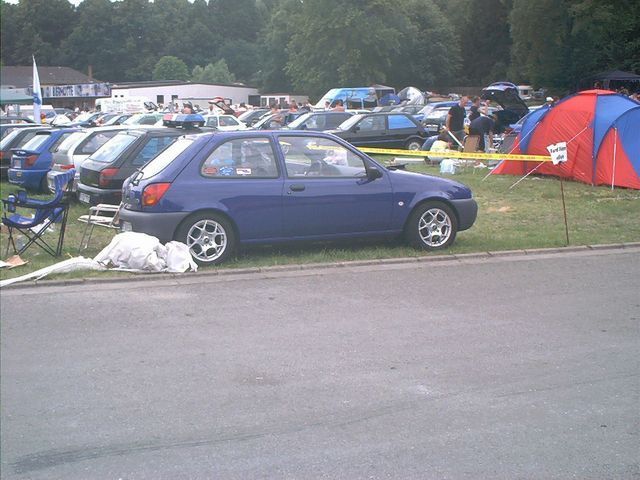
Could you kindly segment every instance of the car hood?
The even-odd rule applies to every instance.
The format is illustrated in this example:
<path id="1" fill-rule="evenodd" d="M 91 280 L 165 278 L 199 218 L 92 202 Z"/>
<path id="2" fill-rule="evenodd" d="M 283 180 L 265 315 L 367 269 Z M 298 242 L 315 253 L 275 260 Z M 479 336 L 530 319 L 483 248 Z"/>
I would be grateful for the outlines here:
<path id="1" fill-rule="evenodd" d="M 517 87 L 513 84 L 506 82 L 500 82 L 489 85 L 482 90 L 481 99 L 494 101 L 500 105 L 504 110 L 508 110 L 518 115 L 518 119 L 527 114 L 529 110 L 525 102 L 520 97 L 518 93 Z"/>

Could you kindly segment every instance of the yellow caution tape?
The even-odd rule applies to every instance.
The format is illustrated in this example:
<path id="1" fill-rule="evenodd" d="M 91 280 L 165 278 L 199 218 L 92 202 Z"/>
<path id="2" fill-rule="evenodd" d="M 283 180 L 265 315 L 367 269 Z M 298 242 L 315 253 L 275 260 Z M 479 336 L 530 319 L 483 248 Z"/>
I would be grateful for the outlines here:
<path id="1" fill-rule="evenodd" d="M 538 155 L 506 154 L 466 153 L 451 150 L 443 151 L 404 150 L 398 149 L 385 149 L 368 147 L 358 148 L 361 152 L 383 155 L 412 156 L 423 157 L 448 158 L 487 160 L 512 160 L 523 161 L 548 162 L 552 161 L 550 156 Z"/>

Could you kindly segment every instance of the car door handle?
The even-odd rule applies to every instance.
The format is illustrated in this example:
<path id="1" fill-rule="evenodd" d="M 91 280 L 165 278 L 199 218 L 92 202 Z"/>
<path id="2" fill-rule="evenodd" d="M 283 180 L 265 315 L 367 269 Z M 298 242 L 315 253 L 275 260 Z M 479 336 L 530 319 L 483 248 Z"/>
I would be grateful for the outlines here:
<path id="1" fill-rule="evenodd" d="M 302 184 L 291 184 L 289 188 L 290 191 L 295 192 L 304 191 L 306 187 Z"/>

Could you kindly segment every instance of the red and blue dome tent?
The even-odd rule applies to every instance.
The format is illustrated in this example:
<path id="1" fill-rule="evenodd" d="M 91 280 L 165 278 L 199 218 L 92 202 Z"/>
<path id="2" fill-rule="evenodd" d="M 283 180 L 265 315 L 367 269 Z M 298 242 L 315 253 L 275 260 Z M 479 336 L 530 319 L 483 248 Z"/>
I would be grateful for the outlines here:
<path id="1" fill-rule="evenodd" d="M 561 142 L 567 142 L 568 161 L 557 165 L 550 163 L 504 161 L 493 170 L 494 174 L 526 175 L 535 170 L 536 174 L 549 175 L 577 180 L 594 185 L 606 185 L 640 189 L 640 103 L 625 96 L 606 90 L 587 90 L 565 98 L 552 107 L 544 107 L 534 112 L 527 117 L 515 142 L 513 153 L 536 155 L 548 155 L 547 146 Z"/>

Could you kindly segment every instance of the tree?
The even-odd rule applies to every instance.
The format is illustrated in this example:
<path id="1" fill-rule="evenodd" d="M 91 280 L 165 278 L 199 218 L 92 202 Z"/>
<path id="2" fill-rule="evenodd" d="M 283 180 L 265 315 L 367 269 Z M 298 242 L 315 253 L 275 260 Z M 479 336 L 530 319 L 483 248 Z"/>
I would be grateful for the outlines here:
<path id="1" fill-rule="evenodd" d="M 197 66 L 193 69 L 192 76 L 192 81 L 197 82 L 230 84 L 235 82 L 235 76 L 230 72 L 225 60 L 222 59 L 213 64 L 209 64 L 205 67 Z"/>
<path id="2" fill-rule="evenodd" d="M 34 54 L 39 65 L 56 65 L 60 60 L 60 47 L 62 42 L 70 33 L 76 20 L 76 14 L 72 5 L 67 0 L 23 0 L 16 5 L 9 5 L 3 2 L 1 20 L 2 38 L 1 55 L 7 65 L 30 65 L 32 60 Z"/>
<path id="3" fill-rule="evenodd" d="M 410 24 L 402 40 L 402 47 L 397 53 L 393 60 L 389 75 L 389 79 L 392 84 L 400 87 L 411 85 L 430 90 L 439 85 L 448 85 L 458 82 L 458 74 L 461 64 L 459 40 L 452 25 L 439 7 L 431 0 L 411 0 L 404 3 L 404 13 Z"/>
<path id="4" fill-rule="evenodd" d="M 337 85 L 352 86 L 368 85 L 385 82 L 390 71 L 393 59 L 402 47 L 402 38 L 407 29 L 407 19 L 398 9 L 402 0 L 353 0 L 347 3 L 337 0 L 316 0 L 300 4 L 300 11 L 293 19 L 293 33 L 287 47 L 288 58 L 286 70 L 298 90 L 307 92 L 313 95 L 320 95 L 329 88 Z"/>
<path id="5" fill-rule="evenodd" d="M 567 87 L 571 77 L 569 63 L 571 55 L 569 46 L 570 21 L 568 0 L 538 0 L 534 2 L 527 0 L 514 0 L 513 8 L 509 16 L 513 43 L 510 73 L 513 80 L 517 82 L 530 82 L 535 86 Z"/>
<path id="6" fill-rule="evenodd" d="M 219 48 L 219 55 L 227 61 L 229 71 L 231 71 L 235 77 L 245 82 L 251 82 L 256 80 L 256 75 L 259 68 L 260 56 L 259 48 L 255 43 L 251 43 L 244 40 L 236 40 L 225 43 Z"/>
<path id="7" fill-rule="evenodd" d="M 163 56 L 156 64 L 153 70 L 153 80 L 182 80 L 184 81 L 189 79 L 189 74 L 187 66 L 181 59 L 171 56 Z"/>

